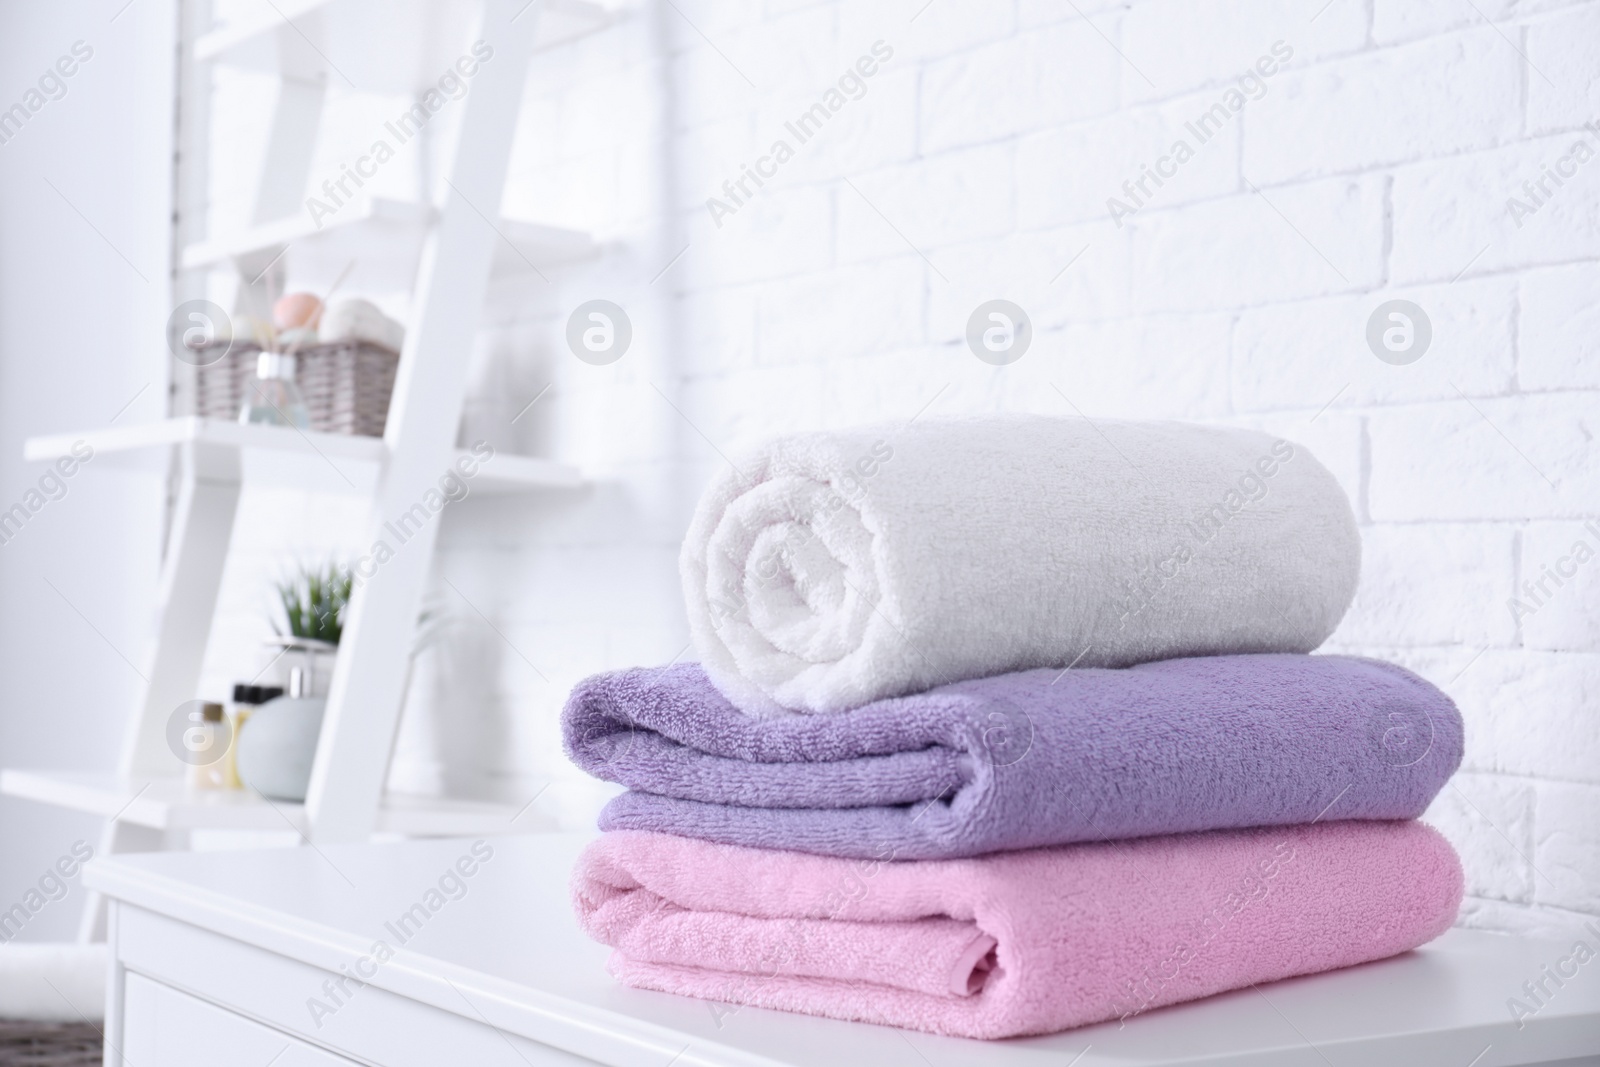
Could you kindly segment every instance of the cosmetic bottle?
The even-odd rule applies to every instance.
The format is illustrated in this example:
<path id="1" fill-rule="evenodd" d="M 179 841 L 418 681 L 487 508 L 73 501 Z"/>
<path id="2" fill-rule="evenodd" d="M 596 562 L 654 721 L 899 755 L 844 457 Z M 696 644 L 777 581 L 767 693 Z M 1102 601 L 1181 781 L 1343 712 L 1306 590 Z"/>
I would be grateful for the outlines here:
<path id="1" fill-rule="evenodd" d="M 258 357 L 256 375 L 246 384 L 246 394 L 239 418 L 239 422 L 289 425 L 304 430 L 310 427 L 309 410 L 299 389 L 294 380 L 297 358 L 293 353 L 261 352 Z"/>
<path id="2" fill-rule="evenodd" d="M 232 732 L 224 717 L 223 705 L 207 702 L 200 706 L 200 721 L 191 724 L 184 733 L 184 744 L 195 760 L 205 761 L 188 763 L 187 783 L 192 790 L 214 790 L 228 787 Z"/>

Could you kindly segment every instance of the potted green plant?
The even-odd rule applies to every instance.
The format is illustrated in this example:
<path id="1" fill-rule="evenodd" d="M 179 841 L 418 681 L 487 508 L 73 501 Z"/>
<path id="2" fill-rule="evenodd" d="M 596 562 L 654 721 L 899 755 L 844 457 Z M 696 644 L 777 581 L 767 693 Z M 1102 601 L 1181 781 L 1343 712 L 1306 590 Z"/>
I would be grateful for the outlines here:
<path id="1" fill-rule="evenodd" d="M 275 589 L 284 614 L 284 627 L 273 621 L 275 637 L 268 643 L 283 650 L 279 654 L 288 658 L 290 670 L 297 668 L 304 672 L 301 683 L 304 695 L 321 695 L 331 674 L 331 663 L 339 644 L 353 583 L 350 570 L 330 562 L 319 567 L 300 565 L 292 576 L 275 583 Z"/>
<path id="2" fill-rule="evenodd" d="M 326 681 L 332 671 L 319 666 L 319 659 L 331 661 L 337 650 L 352 589 L 350 570 L 331 563 L 315 568 L 302 565 L 292 577 L 275 583 L 288 634 L 273 623 L 279 655 L 300 661 L 287 670 L 287 694 L 265 703 L 239 730 L 237 754 L 238 773 L 245 785 L 265 796 L 288 801 L 302 801 L 306 794 L 326 703 Z"/>

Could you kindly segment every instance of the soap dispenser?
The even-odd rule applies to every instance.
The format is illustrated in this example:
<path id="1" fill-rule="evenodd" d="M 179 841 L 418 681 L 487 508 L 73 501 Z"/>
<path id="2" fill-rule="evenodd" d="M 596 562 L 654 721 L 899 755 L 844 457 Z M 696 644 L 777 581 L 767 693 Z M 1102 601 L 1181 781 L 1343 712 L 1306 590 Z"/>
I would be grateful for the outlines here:
<path id="1" fill-rule="evenodd" d="M 236 741 L 238 774 L 245 786 L 269 798 L 303 803 L 307 792 L 327 698 L 308 696 L 307 674 L 300 668 L 293 668 L 289 678 L 289 695 L 278 697 L 261 705 L 242 726 Z"/>

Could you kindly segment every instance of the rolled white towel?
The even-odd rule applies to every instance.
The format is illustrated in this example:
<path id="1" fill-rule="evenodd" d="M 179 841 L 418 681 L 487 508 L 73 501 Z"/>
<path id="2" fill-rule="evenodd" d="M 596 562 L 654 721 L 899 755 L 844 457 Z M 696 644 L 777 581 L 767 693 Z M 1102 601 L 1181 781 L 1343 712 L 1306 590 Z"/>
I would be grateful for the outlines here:
<path id="1" fill-rule="evenodd" d="M 317 328 L 317 339 L 324 343 L 349 340 L 365 341 L 398 353 L 404 341 L 404 327 L 398 322 L 388 317 L 373 303 L 365 299 L 352 297 L 335 303 L 324 312 Z"/>
<path id="2" fill-rule="evenodd" d="M 107 974 L 107 946 L 102 943 L 21 942 L 13 941 L 0 945 L 0 1018 L 71 1022 L 103 1019 Z"/>
<path id="3" fill-rule="evenodd" d="M 772 441 L 714 479 L 695 511 L 679 560 L 692 636 L 709 677 L 734 704 L 751 715 L 836 711 L 962 679 L 1036 667 L 1119 666 L 1176 656 L 1313 650 L 1333 631 L 1354 596 L 1361 548 L 1350 504 L 1333 476 L 1303 447 L 1252 431 L 1184 424 L 989 416 L 796 435 Z"/>

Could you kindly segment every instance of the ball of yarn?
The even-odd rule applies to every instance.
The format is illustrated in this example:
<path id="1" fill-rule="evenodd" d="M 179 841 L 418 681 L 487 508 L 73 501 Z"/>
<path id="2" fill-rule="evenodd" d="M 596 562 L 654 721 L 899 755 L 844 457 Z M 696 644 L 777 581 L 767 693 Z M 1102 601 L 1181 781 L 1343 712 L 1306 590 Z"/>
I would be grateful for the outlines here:
<path id="1" fill-rule="evenodd" d="M 277 329 L 284 330 L 315 326 L 322 310 L 322 301 L 314 294 L 303 292 L 286 294 L 276 301 L 273 307 L 274 324 Z"/>

